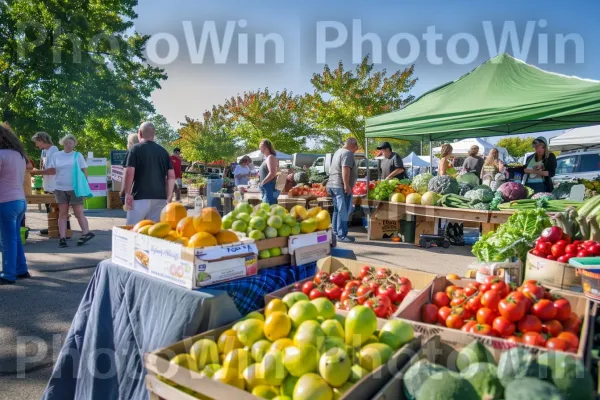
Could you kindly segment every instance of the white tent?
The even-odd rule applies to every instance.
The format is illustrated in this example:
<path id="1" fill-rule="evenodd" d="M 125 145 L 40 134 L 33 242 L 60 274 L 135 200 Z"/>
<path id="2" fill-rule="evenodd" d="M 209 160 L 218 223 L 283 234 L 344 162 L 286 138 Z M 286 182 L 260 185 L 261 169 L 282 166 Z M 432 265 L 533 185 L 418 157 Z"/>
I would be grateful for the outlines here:
<path id="1" fill-rule="evenodd" d="M 455 156 L 467 155 L 469 150 L 471 146 L 476 145 L 479 147 L 479 153 L 484 155 L 488 155 L 490 150 L 494 148 L 498 150 L 500 159 L 504 160 L 509 157 L 508 153 L 506 149 L 502 147 L 494 145 L 485 140 L 478 138 L 469 138 L 454 143 L 450 143 L 453 148 L 452 154 Z M 441 152 L 441 147 L 437 147 L 433 149 L 433 153 L 437 154 Z"/>
<path id="2" fill-rule="evenodd" d="M 600 125 L 592 126 L 567 130 L 562 134 L 550 139 L 550 149 L 553 151 L 566 151 L 583 149 L 600 146 Z"/>
<path id="3" fill-rule="evenodd" d="M 253 161 L 260 161 L 264 160 L 264 155 L 259 151 L 261 150 L 258 150 L 251 153 L 245 155 L 245 156 L 249 156 L 252 160 Z M 276 151 L 276 156 L 280 161 L 283 160 L 292 160 L 292 156 L 278 151 Z M 238 163 L 244 155 L 239 157 L 237 159 Z"/>
<path id="4" fill-rule="evenodd" d="M 405 166 L 418 167 L 427 167 L 431 164 L 425 159 L 429 159 L 429 156 L 419 156 L 415 154 L 417 153 L 412 152 L 412 153 L 407 156 L 408 157 L 403 158 L 403 163 Z"/>

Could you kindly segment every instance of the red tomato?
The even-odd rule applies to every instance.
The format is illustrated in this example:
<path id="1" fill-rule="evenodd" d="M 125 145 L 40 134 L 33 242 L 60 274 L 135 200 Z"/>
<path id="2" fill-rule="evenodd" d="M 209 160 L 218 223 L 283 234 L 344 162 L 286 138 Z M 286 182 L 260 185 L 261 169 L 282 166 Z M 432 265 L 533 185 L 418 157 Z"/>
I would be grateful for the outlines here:
<path id="1" fill-rule="evenodd" d="M 484 293 L 489 290 L 490 290 L 491 284 L 486 283 L 482 283 L 479 287 L 480 292 Z"/>
<path id="2" fill-rule="evenodd" d="M 396 302 L 401 303 L 404 299 L 408 294 L 410 292 L 411 288 L 410 284 L 401 284 L 397 289 L 396 298 Z"/>
<path id="3" fill-rule="evenodd" d="M 565 244 L 561 244 L 557 243 L 551 246 L 551 254 L 557 258 L 565 254 L 565 250 L 566 246 Z"/>
<path id="4" fill-rule="evenodd" d="M 310 300 L 313 300 L 317 298 L 323 297 L 327 297 L 324 291 L 320 289 L 316 288 L 314 289 L 312 289 L 309 295 Z"/>
<path id="5" fill-rule="evenodd" d="M 543 322 L 542 327 L 542 332 L 552 337 L 556 337 L 561 331 L 562 333 L 563 328 L 562 324 L 558 321 L 554 319 L 547 321 Z"/>
<path id="6" fill-rule="evenodd" d="M 312 281 L 306 281 L 302 286 L 302 291 L 305 295 L 309 296 L 310 292 L 315 288 L 315 283 Z"/>
<path id="7" fill-rule="evenodd" d="M 357 301 L 353 299 L 347 299 L 343 301 L 342 302 L 342 309 L 348 311 L 355 306 L 358 305 Z"/>
<path id="8" fill-rule="evenodd" d="M 452 312 L 452 308 L 446 306 L 444 307 L 439 308 L 438 313 L 438 322 L 444 325 L 446 320 Z"/>
<path id="9" fill-rule="evenodd" d="M 502 316 L 500 316 L 494 319 L 492 327 L 494 332 L 499 336 L 504 337 L 511 336 L 515 332 L 516 328 L 515 324 Z"/>
<path id="10" fill-rule="evenodd" d="M 581 250 L 577 253 L 577 257 L 583 258 L 584 257 L 588 257 L 592 256 L 592 253 L 590 251 L 583 249 L 585 250 Z"/>
<path id="11" fill-rule="evenodd" d="M 472 327 L 477 325 L 477 322 L 472 320 L 470 320 L 466 322 L 461 328 L 462 331 L 469 333 L 471 332 Z"/>
<path id="12" fill-rule="evenodd" d="M 523 339 L 519 336 L 517 336 L 513 335 L 506 338 L 506 340 L 507 340 L 513 343 L 523 343 Z"/>
<path id="13" fill-rule="evenodd" d="M 567 241 L 563 239 L 556 241 L 556 244 L 563 246 L 565 246 L 569 244 L 570 242 Z"/>
<path id="14" fill-rule="evenodd" d="M 531 254 L 539 257 L 544 257 L 544 254 L 542 254 L 535 249 L 533 249 L 532 251 L 531 249 Z"/>
<path id="15" fill-rule="evenodd" d="M 576 240 L 571 243 L 575 246 L 579 246 L 582 242 L 580 240 Z"/>
<path id="16" fill-rule="evenodd" d="M 391 303 L 388 297 L 381 296 L 376 296 L 365 301 L 364 306 L 372 309 L 378 318 L 389 318 L 391 311 Z"/>
<path id="17" fill-rule="evenodd" d="M 536 301 L 543 298 L 545 291 L 544 287 L 537 282 L 525 281 L 519 290 L 519 291 L 529 298 L 535 302 Z"/>
<path id="18" fill-rule="evenodd" d="M 582 322 L 580 318 L 576 315 L 572 313 L 568 320 L 563 323 L 563 327 L 564 331 L 568 331 L 573 333 L 577 335 L 579 335 L 581 328 Z"/>
<path id="19" fill-rule="evenodd" d="M 349 299 L 353 299 L 351 298 L 355 297 L 356 289 L 352 289 L 348 290 L 343 290 L 340 296 L 340 302 L 344 302 L 344 300 Z"/>
<path id="20" fill-rule="evenodd" d="M 454 296 L 451 301 L 451 303 L 450 301 L 451 307 L 456 307 L 466 302 L 467 298 L 465 295 L 462 295 L 458 296 Z"/>
<path id="21" fill-rule="evenodd" d="M 422 306 L 421 311 L 421 320 L 426 323 L 433 324 L 437 323 L 438 321 L 438 312 L 439 310 L 437 306 L 433 304 L 426 304 Z"/>
<path id="22" fill-rule="evenodd" d="M 492 335 L 493 330 L 491 326 L 487 324 L 477 324 L 473 326 L 472 325 L 470 332 L 475 334 L 486 335 Z"/>
<path id="23" fill-rule="evenodd" d="M 560 333 L 560 334 L 556 337 L 563 340 L 567 343 L 567 348 L 576 348 L 576 350 L 579 346 L 579 337 L 573 333 L 571 332 L 565 331 Z"/>
<path id="24" fill-rule="evenodd" d="M 568 263 L 570 258 L 572 258 L 572 256 L 568 254 L 561 256 L 556 259 L 556 261 L 563 263 Z"/>
<path id="25" fill-rule="evenodd" d="M 366 265 L 362 267 L 360 271 L 360 275 L 359 275 L 361 279 L 365 278 L 367 276 L 373 276 L 374 272 L 374 268 Z"/>
<path id="26" fill-rule="evenodd" d="M 447 306 L 450 304 L 450 300 L 448 296 L 445 292 L 438 292 L 434 294 L 433 298 L 433 302 L 436 306 L 441 307 Z"/>
<path id="27" fill-rule="evenodd" d="M 380 286 L 377 291 L 376 293 L 379 295 L 388 297 L 391 301 L 395 301 L 396 297 L 396 289 L 393 285 L 387 284 L 383 284 L 385 285 Z"/>
<path id="28" fill-rule="evenodd" d="M 543 255 L 547 255 L 551 254 L 551 252 L 552 244 L 549 242 L 538 242 L 536 246 L 535 245 L 535 250 L 537 250 L 537 252 Z"/>
<path id="29" fill-rule="evenodd" d="M 556 310 L 552 301 L 543 298 L 533 305 L 531 312 L 541 320 L 543 321 L 555 319 L 556 315 Z"/>
<path id="30" fill-rule="evenodd" d="M 464 322 L 464 320 L 462 316 L 457 314 L 451 313 L 446 320 L 446 326 L 449 328 L 455 329 L 459 329 L 463 326 Z"/>
<path id="31" fill-rule="evenodd" d="M 494 283 L 491 286 L 491 290 L 495 290 L 499 293 L 501 298 L 505 297 L 507 296 L 509 292 L 509 288 L 507 284 L 499 279 Z"/>
<path id="32" fill-rule="evenodd" d="M 554 301 L 554 308 L 555 306 L 557 312 L 556 313 L 555 319 L 556 319 L 561 322 L 565 321 L 569 319 L 571 315 L 571 307 L 569 301 L 561 298 Z"/>
<path id="33" fill-rule="evenodd" d="M 358 303 L 362 305 L 373 293 L 373 292 L 370 287 L 365 285 L 361 285 L 356 291 L 356 295 Z"/>
<path id="34" fill-rule="evenodd" d="M 591 245 L 593 245 L 597 243 L 598 242 L 596 242 L 592 240 L 588 240 L 582 243 L 582 245 L 586 248 Z"/>
<path id="35" fill-rule="evenodd" d="M 315 276 L 314 278 L 314 282 L 317 284 L 323 284 L 327 282 L 329 275 L 327 272 L 323 271 L 319 271 Z"/>
<path id="36" fill-rule="evenodd" d="M 523 335 L 523 339 L 524 343 L 533 346 L 542 346 L 542 348 L 545 344 L 546 340 L 543 335 L 537 332 L 528 332 Z"/>
<path id="37" fill-rule="evenodd" d="M 597 243 L 592 246 L 589 247 L 588 250 L 589 251 L 591 252 L 593 256 L 600 256 L 600 244 Z"/>
<path id="38" fill-rule="evenodd" d="M 467 286 L 467 287 L 471 287 L 477 290 L 481 289 L 480 288 L 480 285 L 482 285 L 478 282 L 469 282 Z"/>
<path id="39" fill-rule="evenodd" d="M 498 291 L 496 290 L 492 290 L 490 289 L 483 294 L 481 301 L 482 305 L 492 310 L 496 310 L 498 307 L 501 297 Z"/>
<path id="40" fill-rule="evenodd" d="M 566 351 L 567 349 L 567 342 L 561 339 L 552 337 L 554 338 L 552 338 L 548 339 L 546 343 L 546 348 L 551 349 L 557 351 Z"/>
<path id="41" fill-rule="evenodd" d="M 325 288 L 325 293 L 327 297 L 329 300 L 334 301 L 339 300 L 341 296 L 342 292 L 342 289 L 338 286 L 333 284 Z"/>
<path id="42" fill-rule="evenodd" d="M 465 288 L 464 287 L 463 293 L 468 297 L 472 296 L 478 291 L 476 288 L 469 286 Z"/>
<path id="43" fill-rule="evenodd" d="M 346 277 L 341 273 L 335 272 L 329 276 L 329 281 L 341 288 L 345 287 L 346 281 L 347 281 Z"/>
<path id="44" fill-rule="evenodd" d="M 407 287 L 409 291 L 412 289 L 412 284 L 410 280 L 408 278 L 404 277 L 399 277 L 398 276 L 397 281 L 399 284 Z"/>
<path id="45" fill-rule="evenodd" d="M 446 287 L 445 291 L 449 298 L 453 298 L 454 294 L 454 292 L 458 290 L 462 290 L 461 288 L 455 285 L 451 285 L 447 287 Z"/>
<path id="46" fill-rule="evenodd" d="M 513 292 L 504 299 L 499 302 L 498 308 L 500 315 L 505 317 L 512 322 L 516 322 L 520 320 L 524 317 L 526 310 L 526 305 L 525 301 L 516 294 L 518 292 Z"/>
<path id="47" fill-rule="evenodd" d="M 472 297 L 468 299 L 465 308 L 475 313 L 482 307 L 481 300 L 483 296 L 482 294 L 478 294 L 478 295 Z"/>
<path id="48" fill-rule="evenodd" d="M 570 244 L 565 247 L 565 254 L 569 255 L 574 256 L 576 255 L 578 250 L 576 245 L 574 244 Z"/>
<path id="49" fill-rule="evenodd" d="M 523 317 L 518 323 L 518 327 L 519 331 L 523 333 L 532 332 L 542 332 L 542 323 L 539 318 L 534 315 L 528 314 Z"/>
<path id="50" fill-rule="evenodd" d="M 368 283 L 368 285 L 373 293 L 377 293 L 377 291 L 381 285 L 381 281 L 377 280 L 373 280 Z"/>
<path id="51" fill-rule="evenodd" d="M 478 323 L 481 324 L 492 325 L 495 318 L 498 316 L 496 312 L 486 307 L 483 307 L 478 310 L 476 314 L 476 318 Z"/>
<path id="52" fill-rule="evenodd" d="M 298 282 L 294 284 L 294 287 L 292 291 L 297 292 L 301 292 L 302 290 L 303 283 L 299 282 Z"/>
<path id="53" fill-rule="evenodd" d="M 379 268 L 376 273 L 376 277 L 379 279 L 385 279 L 391 275 L 391 271 L 387 268 Z"/>
<path id="54" fill-rule="evenodd" d="M 351 281 L 347 281 L 344 287 L 345 290 L 348 290 L 352 288 L 358 288 L 361 284 L 362 283 L 358 280 L 349 280 Z"/>
<path id="55" fill-rule="evenodd" d="M 572 239 L 568 234 L 564 233 L 563 236 L 562 240 L 566 242 L 567 245 L 571 243 L 572 241 Z"/>

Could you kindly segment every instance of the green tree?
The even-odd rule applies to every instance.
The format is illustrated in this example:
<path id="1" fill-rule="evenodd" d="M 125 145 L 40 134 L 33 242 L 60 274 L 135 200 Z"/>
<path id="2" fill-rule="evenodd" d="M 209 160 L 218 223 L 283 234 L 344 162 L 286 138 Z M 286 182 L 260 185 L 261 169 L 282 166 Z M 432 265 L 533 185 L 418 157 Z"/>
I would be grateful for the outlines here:
<path id="1" fill-rule="evenodd" d="M 414 65 L 408 68 L 388 76 L 386 70 L 374 72 L 374 65 L 370 63 L 367 55 L 354 71 L 345 70 L 343 63 L 340 61 L 337 68 L 332 71 L 327 64 L 322 73 L 313 75 L 311 82 L 314 87 L 314 92 L 305 96 L 305 101 L 308 106 L 308 110 L 315 127 L 324 132 L 335 133 L 329 137 L 331 141 L 335 142 L 348 136 L 354 136 L 358 140 L 360 147 L 365 148 L 365 136 L 364 123 L 366 118 L 396 110 L 410 102 L 414 97 L 408 94 L 418 80 L 413 77 Z M 339 141 L 336 147 L 340 146 L 343 142 Z"/>
<path id="2" fill-rule="evenodd" d="M 192 161 L 212 162 L 222 160 L 233 161 L 238 150 L 235 140 L 228 128 L 222 114 L 217 107 L 213 107 L 212 112 L 206 111 L 203 115 L 203 120 L 196 120 L 186 117 L 186 121 L 179 130 L 179 139 L 172 143 L 180 148 L 184 159 Z"/>
<path id="3" fill-rule="evenodd" d="M 150 38 L 131 31 L 137 16 L 134 10 L 138 0 L 118 0 L 102 1 L 80 0 L 46 1 L 16 0 L 0 1 L 0 117 L 11 125 L 31 153 L 34 149 L 29 137 L 38 130 L 48 131 L 55 139 L 67 133 L 73 133 L 79 140 L 78 148 L 82 151 L 91 151 L 106 156 L 111 148 L 124 148 L 124 136 L 139 125 L 144 115 L 155 112 L 149 97 L 166 77 L 163 71 L 147 64 L 144 53 L 146 42 Z"/>
<path id="4" fill-rule="evenodd" d="M 238 140 L 238 145 L 245 151 L 254 151 L 258 149 L 261 139 L 269 139 L 273 144 L 276 150 L 289 154 L 306 151 L 308 147 L 308 140 L 317 136 L 317 131 L 307 120 L 306 107 L 301 97 L 286 90 L 280 92 L 272 93 L 267 89 L 247 92 L 240 96 L 231 97 L 220 108 L 232 133 Z"/>
<path id="5" fill-rule="evenodd" d="M 514 136 L 500 139 L 496 144 L 500 147 L 504 147 L 513 158 L 519 158 L 525 155 L 526 152 L 532 151 L 532 143 L 535 138 L 529 137 L 522 138 Z"/>
<path id="6" fill-rule="evenodd" d="M 163 115 L 159 114 L 155 114 L 145 119 L 154 124 L 155 130 L 155 141 L 170 152 L 176 147 L 174 144 L 179 138 L 179 132 L 171 126 Z"/>

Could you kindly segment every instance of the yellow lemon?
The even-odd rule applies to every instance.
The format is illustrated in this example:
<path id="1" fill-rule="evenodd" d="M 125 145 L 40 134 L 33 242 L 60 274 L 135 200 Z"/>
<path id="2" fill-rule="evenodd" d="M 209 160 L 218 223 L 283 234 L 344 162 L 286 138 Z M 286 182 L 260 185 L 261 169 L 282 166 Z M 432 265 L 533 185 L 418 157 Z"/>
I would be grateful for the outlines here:
<path id="1" fill-rule="evenodd" d="M 271 313 L 276 312 L 280 312 L 287 313 L 287 307 L 284 302 L 280 299 L 272 299 L 267 305 L 264 312 L 265 316 L 268 317 Z"/>
<path id="2" fill-rule="evenodd" d="M 264 324 L 264 331 L 265 337 L 271 341 L 287 337 L 289 335 L 292 325 L 291 319 L 288 315 L 283 312 L 278 311 L 270 314 L 267 318 Z"/>

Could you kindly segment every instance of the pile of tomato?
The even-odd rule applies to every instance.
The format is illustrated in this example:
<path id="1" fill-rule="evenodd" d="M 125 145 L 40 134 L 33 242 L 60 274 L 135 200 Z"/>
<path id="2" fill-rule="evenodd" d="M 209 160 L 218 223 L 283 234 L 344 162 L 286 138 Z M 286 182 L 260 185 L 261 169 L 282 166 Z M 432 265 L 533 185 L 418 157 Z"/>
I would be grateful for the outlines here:
<path id="1" fill-rule="evenodd" d="M 543 347 L 551 349 L 576 353 L 579 346 L 579 337 L 582 321 L 571 309 L 570 303 L 564 298 L 556 298 L 535 280 L 526 280 L 522 286 L 515 289 L 497 277 L 488 277 L 484 283 L 469 282 L 465 288 L 450 284 L 443 292 L 433 294 L 432 303 L 423 305 L 421 311 L 422 322 L 439 325 L 471 333 L 499 337 L 514 342 Z"/>
<path id="2" fill-rule="evenodd" d="M 367 194 L 367 186 L 366 181 L 357 181 L 354 186 L 352 190 L 354 196 L 363 196 Z M 369 184 L 369 190 L 374 190 L 376 185 L 376 182 L 371 181 Z"/>
<path id="3" fill-rule="evenodd" d="M 600 256 L 600 243 L 592 240 L 582 241 L 577 240 L 571 241 L 570 237 L 564 234 L 561 227 L 553 226 L 545 229 L 535 243 L 535 247 L 531 252 L 534 256 L 542 257 L 547 259 L 564 263 L 568 263 L 570 258 L 577 257 L 591 257 Z"/>
<path id="4" fill-rule="evenodd" d="M 314 196 L 321 197 L 328 197 L 327 189 L 324 185 L 317 183 L 312 185 L 310 189 L 310 194 Z"/>
<path id="5" fill-rule="evenodd" d="M 412 288 L 412 284 L 408 278 L 400 276 L 387 268 L 380 268 L 376 270 L 369 266 L 363 266 L 358 277 L 354 277 L 348 269 L 341 269 L 329 274 L 324 271 L 318 272 L 313 279 L 303 283 L 299 282 L 295 284 L 294 291 L 303 291 L 311 300 L 321 297 L 326 297 L 334 303 L 336 308 L 349 311 L 353 306 L 362 305 L 372 308 L 378 318 L 388 318 L 397 311 L 398 307 Z"/>

